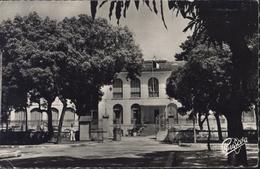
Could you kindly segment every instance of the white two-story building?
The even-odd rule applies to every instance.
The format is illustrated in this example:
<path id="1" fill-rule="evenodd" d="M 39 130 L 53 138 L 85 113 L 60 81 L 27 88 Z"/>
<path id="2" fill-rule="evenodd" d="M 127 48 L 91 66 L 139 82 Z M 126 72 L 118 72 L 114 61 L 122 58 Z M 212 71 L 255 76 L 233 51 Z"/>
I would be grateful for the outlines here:
<path id="1" fill-rule="evenodd" d="M 158 60 L 155 62 L 152 60 L 146 60 L 144 63 L 141 75 L 135 79 L 127 79 L 127 72 L 123 71 L 118 74 L 112 85 L 103 86 L 102 90 L 104 94 L 99 104 L 98 114 L 97 116 L 93 116 L 92 129 L 100 128 L 107 131 L 109 137 L 113 137 L 113 128 L 119 125 L 123 131 L 123 135 L 127 135 L 129 130 L 133 129 L 135 127 L 145 126 L 146 133 L 153 134 L 157 131 L 156 127 L 160 126 L 163 122 L 166 128 L 166 125 L 168 116 L 167 111 L 173 107 L 174 121 L 170 125 L 180 129 L 190 128 L 193 127 L 193 121 L 188 119 L 188 115 L 181 115 L 177 113 L 176 108 L 182 106 L 177 101 L 168 97 L 166 93 L 166 83 L 173 70 L 183 65 L 183 62 L 169 62 L 165 60 Z M 47 130 L 47 113 L 39 111 L 38 103 L 27 108 L 28 129 L 40 130 L 39 128 L 43 123 Z M 16 111 L 11 112 L 9 127 L 17 131 L 25 130 L 25 126 L 26 112 Z M 70 104 L 66 111 L 63 126 L 63 131 L 70 128 L 72 122 L 77 129 L 79 125 L 79 120 L 74 105 Z M 57 128 L 62 109 L 62 104 L 57 98 L 52 105 L 53 126 L 56 130 Z M 252 111 L 243 113 L 242 120 L 245 129 L 256 129 L 255 120 L 255 115 Z M 216 122 L 214 116 L 209 116 L 211 129 L 216 130 Z M 227 126 L 225 118 L 221 116 L 221 126 L 225 131 Z M 104 125 L 104 118 L 106 121 L 106 125 Z"/>
<path id="2" fill-rule="evenodd" d="M 171 103 L 178 105 L 181 105 L 177 101 L 168 97 L 166 93 L 166 82 L 170 75 L 172 71 L 177 68 L 180 63 L 174 62 L 168 62 L 165 60 L 157 60 L 156 62 L 149 60 L 143 62 L 144 63 L 142 72 L 140 76 L 133 79 L 127 79 L 127 72 L 123 71 L 120 73 L 118 75 L 111 86 L 106 86 L 102 89 L 104 93 L 102 100 L 99 105 L 99 119 L 102 119 L 103 116 L 107 116 L 110 118 L 108 119 L 110 126 L 109 134 L 111 137 L 113 128 L 115 124 L 119 123 L 122 130 L 124 134 L 127 134 L 127 130 L 131 129 L 136 126 L 142 126 L 140 125 L 150 126 L 151 131 L 155 123 L 160 114 L 164 113 L 167 105 Z"/>

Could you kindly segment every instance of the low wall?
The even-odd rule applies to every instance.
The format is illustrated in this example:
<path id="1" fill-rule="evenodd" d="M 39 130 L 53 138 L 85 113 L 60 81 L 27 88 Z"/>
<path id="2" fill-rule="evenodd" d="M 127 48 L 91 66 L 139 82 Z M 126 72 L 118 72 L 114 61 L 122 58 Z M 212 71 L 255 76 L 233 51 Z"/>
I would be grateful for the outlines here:
<path id="1" fill-rule="evenodd" d="M 193 143 L 194 141 L 194 132 L 193 128 L 192 128 L 181 130 L 174 128 L 172 128 L 168 130 L 168 134 L 165 140 L 165 142 L 176 143 L 182 142 L 185 143 Z M 204 143 L 207 142 L 208 136 L 208 131 L 206 130 L 197 130 L 196 128 L 196 142 L 200 143 Z M 255 130 L 244 130 L 244 137 L 246 137 L 249 143 L 257 143 L 257 131 Z M 218 131 L 216 130 L 212 130 L 211 132 L 211 136 L 210 141 L 213 142 L 219 142 Z M 223 139 L 227 138 L 228 136 L 228 134 L 226 130 L 222 130 L 222 135 Z"/>
<path id="2" fill-rule="evenodd" d="M 0 132 L 0 144 L 3 145 L 18 145 L 35 144 L 40 144 L 48 141 L 49 139 L 49 137 L 48 132 L 16 132 L 9 131 L 5 132 Z"/>

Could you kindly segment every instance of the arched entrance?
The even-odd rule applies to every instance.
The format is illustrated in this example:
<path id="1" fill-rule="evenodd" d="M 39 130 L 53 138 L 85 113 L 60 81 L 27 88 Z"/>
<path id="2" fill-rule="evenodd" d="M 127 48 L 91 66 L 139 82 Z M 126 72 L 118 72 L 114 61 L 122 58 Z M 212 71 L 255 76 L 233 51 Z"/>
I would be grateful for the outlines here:
<path id="1" fill-rule="evenodd" d="M 52 112 L 52 116 L 53 126 L 56 126 L 54 127 L 58 126 L 59 116 L 59 112 L 57 108 L 51 108 Z"/>
<path id="2" fill-rule="evenodd" d="M 141 109 L 140 105 L 136 104 L 133 104 L 131 107 L 131 123 L 136 125 L 141 124 Z"/>
<path id="3" fill-rule="evenodd" d="M 123 108 L 120 104 L 116 104 L 113 108 L 113 124 L 119 124 L 119 123 L 123 124 Z"/>
<path id="4" fill-rule="evenodd" d="M 15 128 L 15 129 L 22 130 L 22 131 L 25 130 L 26 126 L 25 128 L 26 122 L 26 111 L 22 110 L 16 110 L 15 113 L 15 119 L 13 124 Z"/>
<path id="5" fill-rule="evenodd" d="M 177 109 L 177 105 L 173 103 L 169 103 L 166 108 L 166 119 L 167 117 L 170 121 L 171 118 L 171 122 L 177 123 L 178 125 L 178 116 Z"/>
<path id="6" fill-rule="evenodd" d="M 31 113 L 30 117 L 29 126 L 33 128 L 33 129 L 40 130 L 40 126 L 42 122 L 43 118 L 42 117 L 43 115 L 41 111 L 39 110 L 41 109 L 35 108 L 31 110 L 30 113 Z"/>
<path id="7" fill-rule="evenodd" d="M 69 107 L 69 108 L 66 109 L 65 112 L 63 123 L 63 126 L 65 129 L 69 129 L 71 126 L 71 124 L 74 124 L 77 117 L 75 109 Z"/>

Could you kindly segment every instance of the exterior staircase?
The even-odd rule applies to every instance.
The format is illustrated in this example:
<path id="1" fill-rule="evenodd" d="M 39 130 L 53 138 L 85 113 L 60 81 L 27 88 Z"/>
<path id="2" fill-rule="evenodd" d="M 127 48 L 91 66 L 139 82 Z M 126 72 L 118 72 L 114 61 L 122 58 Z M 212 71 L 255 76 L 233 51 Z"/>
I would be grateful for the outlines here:
<path id="1" fill-rule="evenodd" d="M 168 134 L 168 130 L 161 130 L 157 133 L 156 138 L 156 140 L 159 141 L 165 141 L 166 138 Z"/>
<path id="2" fill-rule="evenodd" d="M 146 124 L 144 125 L 143 126 L 143 127 L 141 131 L 140 131 L 138 135 L 141 136 L 146 136 L 155 135 L 157 131 L 156 132 L 156 128 L 155 124 Z"/>

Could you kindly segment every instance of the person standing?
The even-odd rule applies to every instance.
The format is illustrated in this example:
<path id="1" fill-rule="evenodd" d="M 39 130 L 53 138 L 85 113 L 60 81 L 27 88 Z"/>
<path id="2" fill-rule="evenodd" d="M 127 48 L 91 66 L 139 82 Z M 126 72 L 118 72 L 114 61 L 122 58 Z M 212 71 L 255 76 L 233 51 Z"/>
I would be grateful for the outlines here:
<path id="1" fill-rule="evenodd" d="M 72 122 L 70 130 L 70 141 L 75 141 L 75 137 L 74 126 Z"/>

